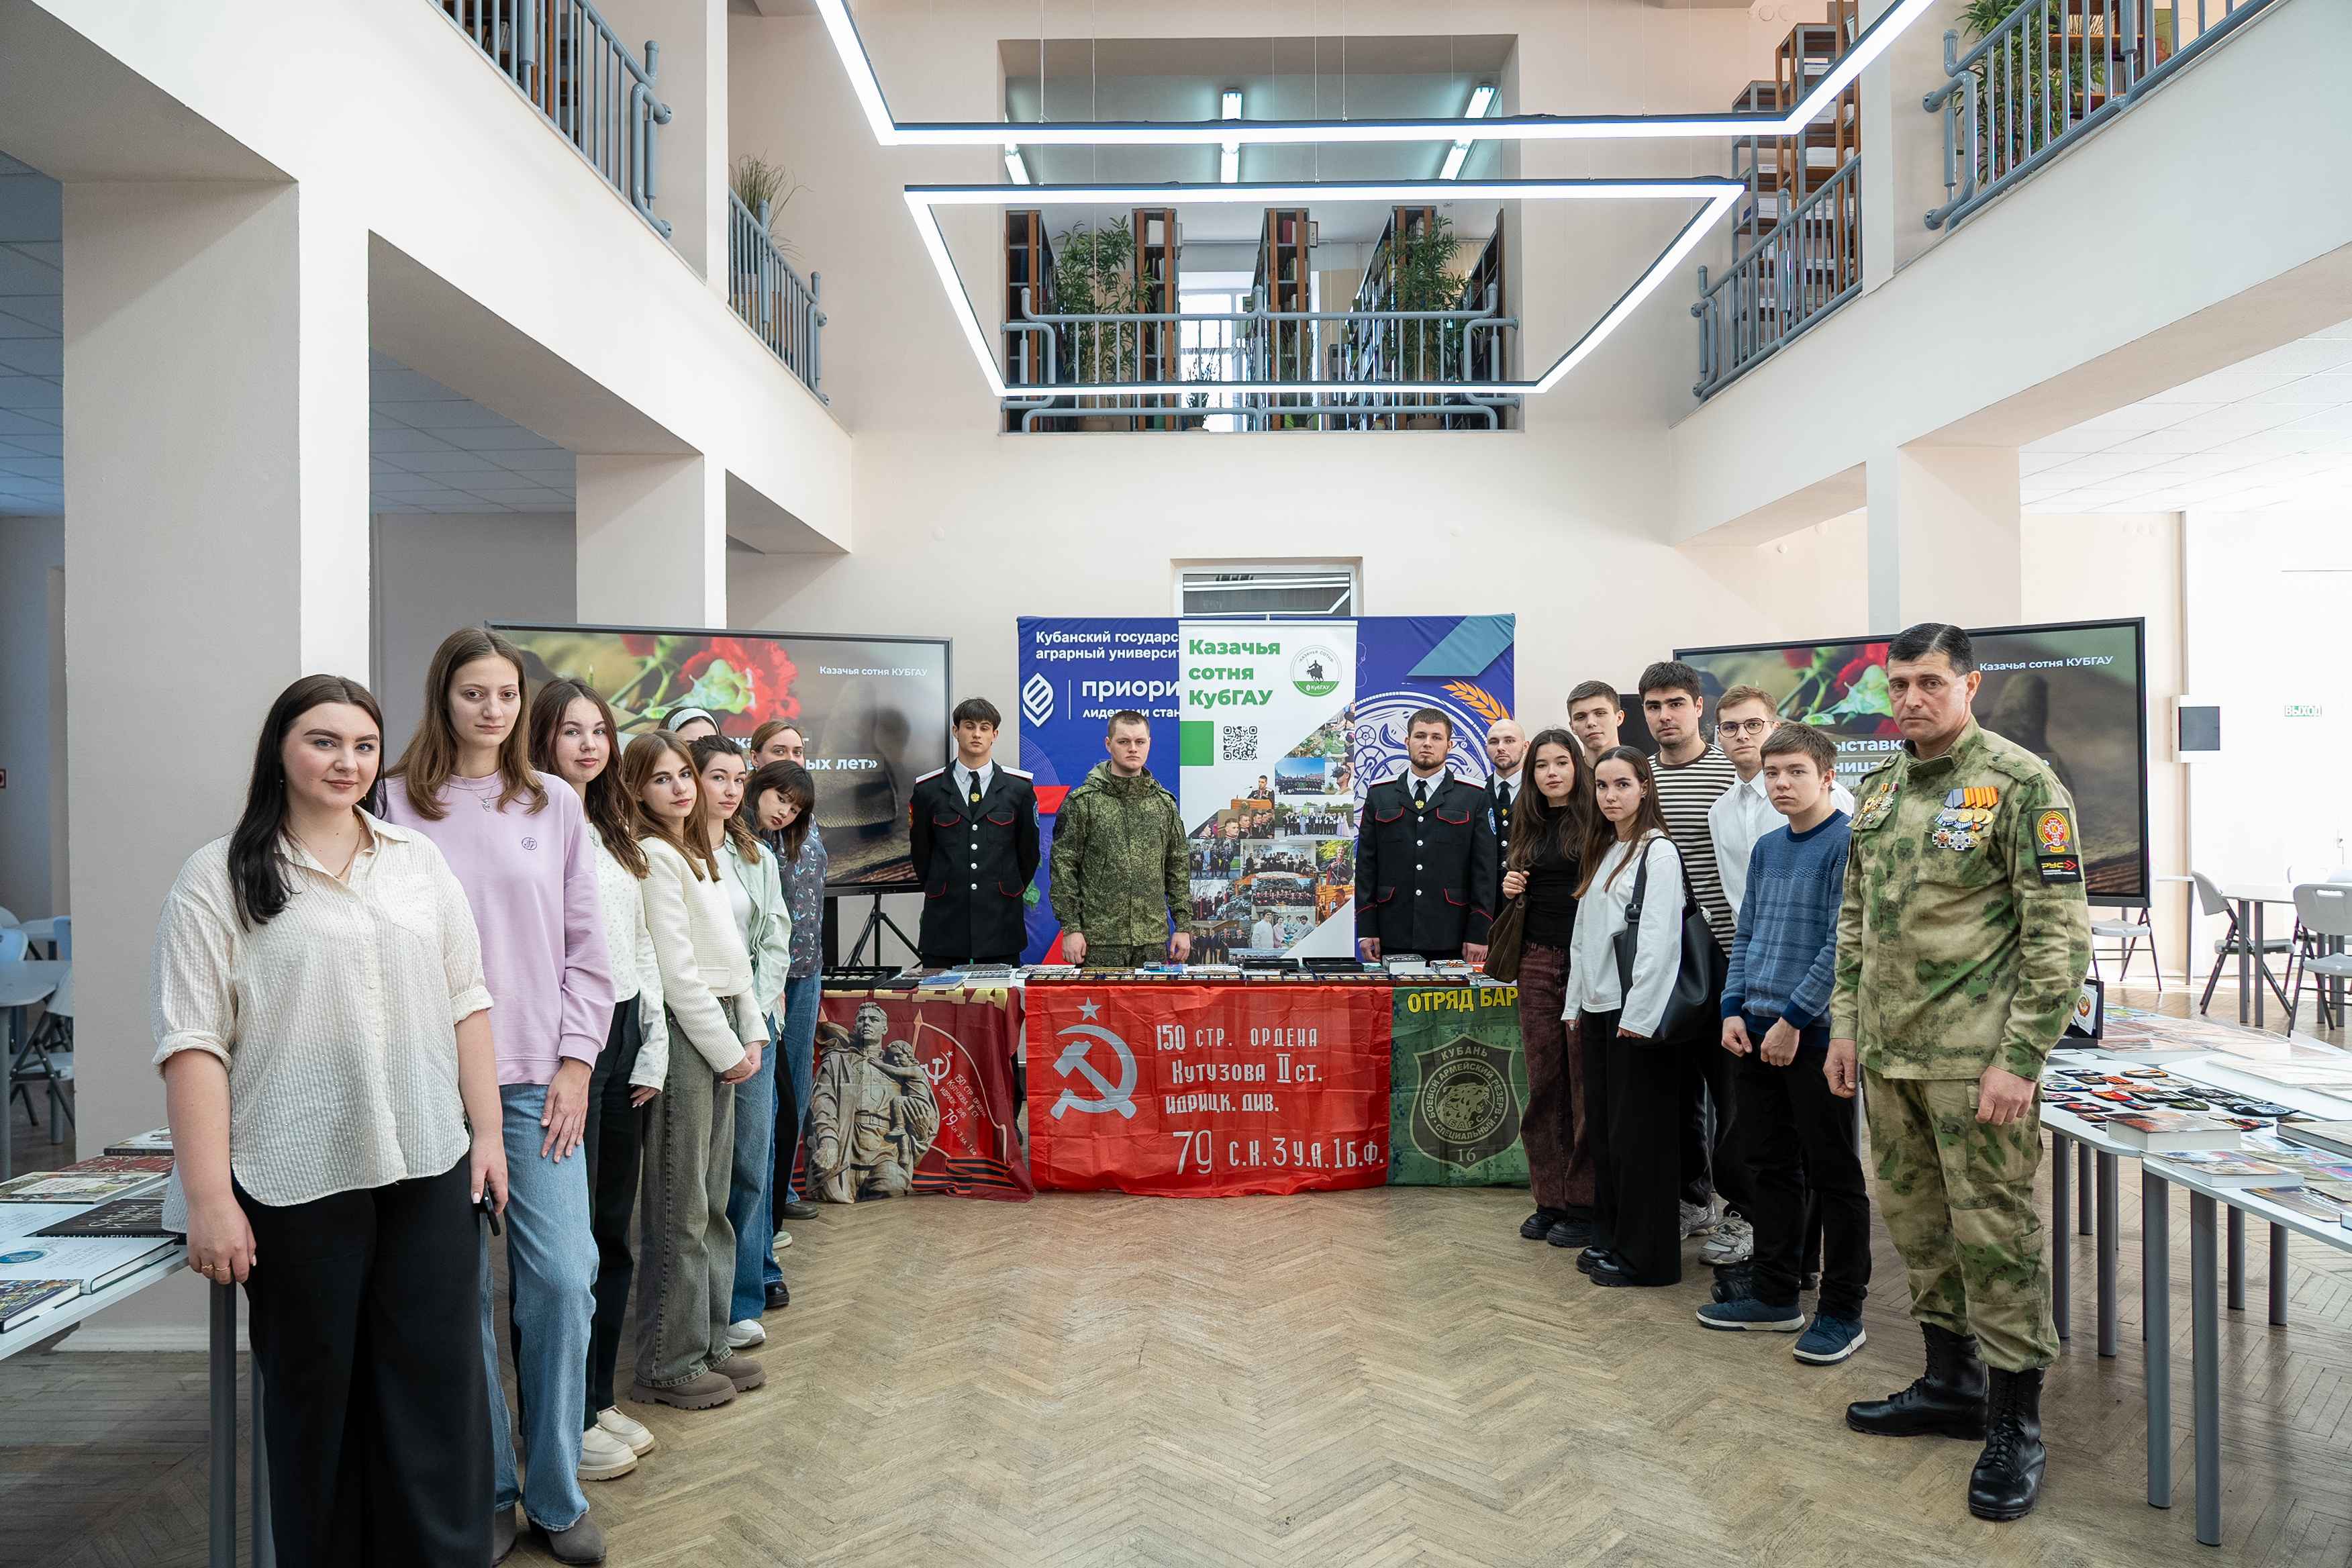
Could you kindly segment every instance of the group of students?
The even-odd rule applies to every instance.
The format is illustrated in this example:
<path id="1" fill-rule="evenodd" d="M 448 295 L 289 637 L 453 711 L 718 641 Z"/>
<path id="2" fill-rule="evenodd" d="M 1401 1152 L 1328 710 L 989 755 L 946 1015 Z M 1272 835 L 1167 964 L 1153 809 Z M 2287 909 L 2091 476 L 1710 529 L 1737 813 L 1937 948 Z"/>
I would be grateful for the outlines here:
<path id="1" fill-rule="evenodd" d="M 190 1267 L 214 1282 L 244 1284 L 268 1442 L 275 1548 L 281 1563 L 468 1568 L 504 1558 L 526 1521 L 560 1562 L 600 1563 L 605 1548 L 581 1484 L 628 1473 L 656 1441 L 614 1397 L 625 1334 L 631 1401 L 706 1411 L 761 1385 L 762 1314 L 786 1306 L 781 1221 L 814 1215 L 790 1185 L 812 1075 L 825 858 L 798 729 L 769 723 L 746 752 L 702 710 L 677 710 L 624 746 L 610 707 L 581 682 L 547 680 L 526 703 L 522 655 L 495 632 L 467 627 L 446 638 L 431 663 L 419 729 L 383 777 L 382 710 L 359 682 L 310 675 L 280 694 L 261 729 L 241 820 L 188 858 L 163 906 L 154 953 L 152 1016 L 176 1157 L 165 1222 L 186 1235 Z M 521 1444 L 517 1456 L 500 1376 L 488 1237 L 503 1231 Z"/>
<path id="2" fill-rule="evenodd" d="M 1737 686 L 1717 700 L 1713 742 L 1705 732 L 1702 678 L 1690 666 L 1666 660 L 1643 670 L 1639 691 L 1659 756 L 1617 743 L 1618 696 L 1601 682 L 1578 688 L 1570 706 L 1591 741 L 1555 728 L 1524 743 L 1507 721 L 1489 732 L 1488 753 L 1516 800 L 1500 885 L 1506 899 L 1524 899 L 1520 1010 L 1531 1090 L 1524 1133 L 1537 1207 L 1521 1234 L 1581 1251 L 1578 1266 L 1598 1287 L 1664 1286 L 1681 1279 L 1683 1240 L 1706 1234 L 1702 1258 L 1717 1267 L 1717 1300 L 1698 1313 L 1710 1328 L 1803 1330 L 1793 1353 L 1814 1364 L 1843 1361 L 1864 1342 L 1860 1310 L 1869 1279 L 1867 1203 L 1852 1103 L 1829 1082 L 1827 1016 L 1853 800 L 1835 777 L 1836 746 L 1821 730 L 1781 720 L 1768 692 Z M 1715 943 L 1723 959 L 1718 988 L 1685 960 L 1694 943 Z M 1800 1286 L 1821 1291 L 1811 1323 L 1798 1306 Z"/>

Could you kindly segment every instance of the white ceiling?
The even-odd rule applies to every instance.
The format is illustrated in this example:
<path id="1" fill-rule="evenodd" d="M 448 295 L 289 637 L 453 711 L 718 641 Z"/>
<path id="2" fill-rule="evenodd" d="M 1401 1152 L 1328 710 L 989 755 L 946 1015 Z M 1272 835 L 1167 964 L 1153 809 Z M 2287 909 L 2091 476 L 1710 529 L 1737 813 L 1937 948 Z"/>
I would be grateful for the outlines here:
<path id="1" fill-rule="evenodd" d="M 570 511 L 575 504 L 573 454 L 389 359 L 370 353 L 371 430 L 371 510 L 378 513 Z M 58 185 L 30 168 L 0 153 L 0 514 L 57 515 L 62 513 L 62 282 Z"/>
<path id="2" fill-rule="evenodd" d="M 2033 442 L 2020 452 L 2022 500 L 2028 512 L 2172 511 L 2195 508 L 2231 511 L 2341 508 L 2352 491 L 2352 321 Z"/>

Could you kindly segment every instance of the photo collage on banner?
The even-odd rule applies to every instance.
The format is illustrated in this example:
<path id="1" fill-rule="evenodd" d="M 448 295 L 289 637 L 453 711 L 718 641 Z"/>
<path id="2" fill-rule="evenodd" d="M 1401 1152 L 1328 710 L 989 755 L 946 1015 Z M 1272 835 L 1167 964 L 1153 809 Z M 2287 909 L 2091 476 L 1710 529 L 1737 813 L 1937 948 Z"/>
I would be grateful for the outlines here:
<path id="1" fill-rule="evenodd" d="M 1179 626 L 1182 663 L 1181 811 L 1192 840 L 1193 962 L 1230 962 L 1240 956 L 1348 956 L 1353 949 L 1353 876 L 1357 805 L 1349 743 L 1353 723 L 1357 628 L 1353 622 L 1237 622 L 1185 620 Z"/>
<path id="2" fill-rule="evenodd" d="M 1193 658 L 1182 651 L 1187 629 L 1213 623 L 1160 618 L 1022 618 L 1019 623 L 1021 766 L 1034 775 L 1046 860 L 1059 802 L 1104 758 L 1108 716 L 1125 708 L 1144 713 L 1152 731 L 1151 772 L 1179 801 L 1193 842 L 1192 889 L 1196 961 L 1207 962 L 1269 944 L 1292 954 L 1351 952 L 1356 813 L 1368 788 L 1403 771 L 1409 714 L 1425 706 L 1447 713 L 1456 731 L 1448 767 L 1474 784 L 1486 781 L 1485 729 L 1512 710 L 1515 616 L 1495 616 L 1220 622 L 1213 642 L 1276 647 L 1286 653 Z M 1028 911 L 1026 963 L 1056 957 L 1059 930 L 1047 897 Z M 1191 668 L 1241 669 L 1266 679 L 1187 678 Z M 1313 674 L 1317 649 L 1330 657 Z"/>

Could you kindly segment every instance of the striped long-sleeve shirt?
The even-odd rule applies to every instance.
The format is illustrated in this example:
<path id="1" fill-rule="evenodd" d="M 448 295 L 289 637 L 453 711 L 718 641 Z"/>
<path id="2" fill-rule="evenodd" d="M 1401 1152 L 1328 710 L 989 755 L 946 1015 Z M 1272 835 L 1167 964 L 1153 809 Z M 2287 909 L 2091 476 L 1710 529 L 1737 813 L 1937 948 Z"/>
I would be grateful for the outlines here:
<path id="1" fill-rule="evenodd" d="M 1833 991 L 1838 924 L 1851 841 L 1851 817 L 1835 810 L 1824 821 L 1800 836 L 1785 826 L 1759 838 L 1752 853 L 1722 1002 L 1723 1016 L 1783 1020 L 1801 1031 L 1826 1017 Z"/>
<path id="2" fill-rule="evenodd" d="M 1685 868 L 1692 892 L 1719 945 L 1728 951 L 1734 937 L 1735 919 L 1724 889 L 1709 820 L 1713 805 L 1738 783 L 1738 772 L 1722 751 L 1711 742 L 1698 757 L 1681 766 L 1669 765 L 1662 756 L 1653 761 L 1658 804 Z"/>

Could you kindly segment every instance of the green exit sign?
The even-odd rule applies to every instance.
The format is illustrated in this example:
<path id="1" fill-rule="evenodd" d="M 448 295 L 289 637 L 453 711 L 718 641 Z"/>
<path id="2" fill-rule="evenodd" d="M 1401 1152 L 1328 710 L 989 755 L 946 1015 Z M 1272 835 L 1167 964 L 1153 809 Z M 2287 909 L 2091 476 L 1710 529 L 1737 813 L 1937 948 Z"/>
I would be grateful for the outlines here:
<path id="1" fill-rule="evenodd" d="M 2323 706 L 2318 703 L 2292 702 L 2285 705 L 2284 717 L 2291 720 L 2299 719 L 2316 719 L 2323 716 Z"/>

